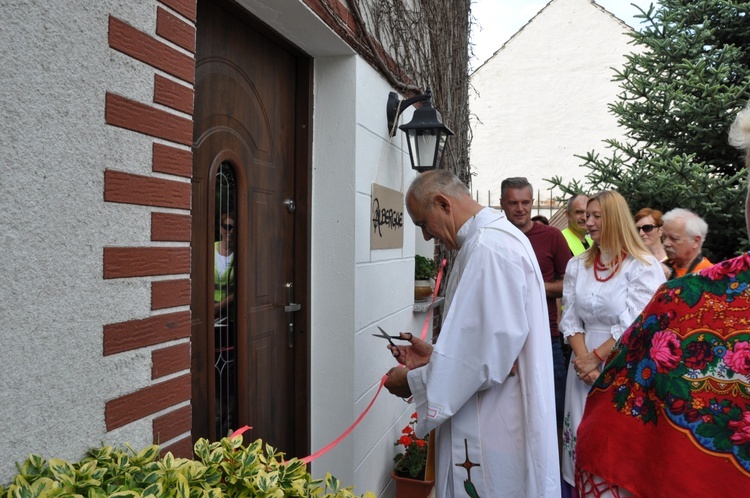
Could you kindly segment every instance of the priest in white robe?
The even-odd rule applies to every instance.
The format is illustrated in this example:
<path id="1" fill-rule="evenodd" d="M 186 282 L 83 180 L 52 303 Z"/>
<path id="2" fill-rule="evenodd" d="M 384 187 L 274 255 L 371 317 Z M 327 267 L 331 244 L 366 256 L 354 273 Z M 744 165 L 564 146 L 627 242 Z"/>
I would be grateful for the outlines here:
<path id="1" fill-rule="evenodd" d="M 439 339 L 433 347 L 412 336 L 410 345 L 390 349 L 398 361 L 406 366 L 392 369 L 385 385 L 391 393 L 404 397 L 413 395 L 418 415 L 417 434 L 421 437 L 436 428 L 436 497 L 560 497 L 560 487 L 552 360 L 544 285 L 534 252 L 527 238 L 498 211 L 483 207 L 473 200 L 469 191 L 455 175 L 444 170 L 434 170 L 422 174 L 410 186 L 406 200 L 408 212 L 427 240 L 438 239 L 446 248 L 459 251 L 451 273 L 446 292 L 445 314 Z"/>

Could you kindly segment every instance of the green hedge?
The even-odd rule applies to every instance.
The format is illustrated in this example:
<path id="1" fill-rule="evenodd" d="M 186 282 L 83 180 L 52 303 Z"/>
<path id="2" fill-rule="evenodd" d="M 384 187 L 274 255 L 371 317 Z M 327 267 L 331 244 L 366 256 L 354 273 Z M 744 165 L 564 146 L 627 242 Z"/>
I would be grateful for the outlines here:
<path id="1" fill-rule="evenodd" d="M 73 463 L 59 459 L 46 460 L 38 455 L 32 455 L 21 465 L 17 465 L 18 473 L 7 487 L 0 486 L 0 497 L 15 498 L 53 497 L 118 498 L 163 497 L 198 498 L 241 497 L 266 497 L 375 498 L 375 494 L 355 495 L 352 487 L 342 487 L 336 478 L 328 474 L 324 480 L 313 480 L 304 463 L 294 458 L 285 462 L 282 454 L 259 439 L 246 447 L 242 443 L 242 436 L 210 443 L 205 438 L 197 441 L 194 448 L 196 460 L 176 458 L 170 453 L 159 458 L 160 449 L 156 444 L 137 452 L 127 444 L 125 450 L 106 446 L 89 450 L 87 456 L 79 462 Z"/>

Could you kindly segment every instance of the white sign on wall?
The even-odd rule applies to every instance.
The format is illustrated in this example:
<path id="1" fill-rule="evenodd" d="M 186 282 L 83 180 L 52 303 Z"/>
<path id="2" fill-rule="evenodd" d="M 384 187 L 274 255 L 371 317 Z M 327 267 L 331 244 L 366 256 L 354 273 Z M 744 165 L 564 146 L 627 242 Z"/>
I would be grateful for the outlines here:
<path id="1" fill-rule="evenodd" d="M 404 196 L 403 193 L 374 183 L 372 184 L 370 230 L 371 249 L 403 248 Z"/>

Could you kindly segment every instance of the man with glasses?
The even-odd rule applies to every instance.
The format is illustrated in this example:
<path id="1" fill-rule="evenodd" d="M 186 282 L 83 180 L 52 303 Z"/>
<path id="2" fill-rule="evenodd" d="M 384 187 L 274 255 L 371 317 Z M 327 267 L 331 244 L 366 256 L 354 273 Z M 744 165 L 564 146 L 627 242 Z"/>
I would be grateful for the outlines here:
<path id="1" fill-rule="evenodd" d="M 695 273 L 714 264 L 702 255 L 701 251 L 708 229 L 707 223 L 696 214 L 686 209 L 676 208 L 666 213 L 663 218 L 664 249 L 669 259 L 666 264 L 672 269 L 669 279 L 681 277 L 687 274 Z"/>

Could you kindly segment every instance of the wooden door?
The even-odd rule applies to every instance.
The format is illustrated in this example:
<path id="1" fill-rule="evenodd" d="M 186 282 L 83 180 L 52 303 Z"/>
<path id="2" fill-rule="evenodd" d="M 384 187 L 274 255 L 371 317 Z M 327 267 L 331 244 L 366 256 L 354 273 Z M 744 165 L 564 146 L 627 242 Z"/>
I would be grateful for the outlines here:
<path id="1" fill-rule="evenodd" d="M 194 133 L 192 311 L 193 436 L 217 439 L 245 424 L 254 428 L 244 436 L 247 442 L 260 438 L 290 455 L 304 456 L 308 448 L 308 288 L 308 175 L 311 67 L 310 58 L 282 42 L 233 3 L 219 1 L 198 1 Z"/>

